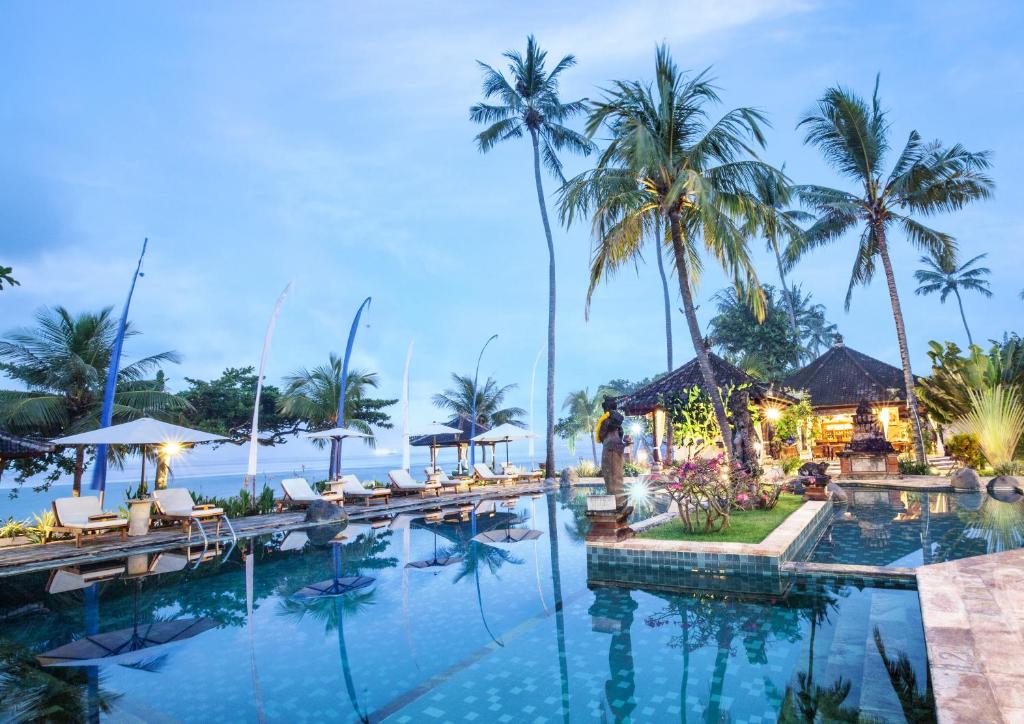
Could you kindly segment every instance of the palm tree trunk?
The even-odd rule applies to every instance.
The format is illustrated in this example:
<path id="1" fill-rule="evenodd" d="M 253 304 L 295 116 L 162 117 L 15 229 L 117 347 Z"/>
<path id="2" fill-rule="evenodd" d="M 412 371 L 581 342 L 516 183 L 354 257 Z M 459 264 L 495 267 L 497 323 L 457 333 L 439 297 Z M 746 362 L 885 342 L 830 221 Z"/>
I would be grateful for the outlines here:
<path id="1" fill-rule="evenodd" d="M 965 329 L 967 336 L 968 336 L 969 346 L 973 346 L 973 340 L 967 322 L 965 315 L 961 296 L 958 290 L 954 286 L 954 293 L 957 299 L 959 310 Z"/>
<path id="2" fill-rule="evenodd" d="M 552 235 L 546 208 L 541 175 L 538 135 L 536 129 L 531 129 L 535 178 L 539 205 L 549 253 L 548 337 L 545 442 L 546 442 L 545 469 L 546 478 L 551 479 L 555 477 L 554 435 L 555 415 L 555 335 L 556 291 L 555 256 Z"/>
<path id="3" fill-rule="evenodd" d="M 556 506 L 557 502 L 553 489 L 549 488 L 546 496 L 549 543 L 551 562 L 551 572 L 554 604 L 556 641 L 560 679 L 561 706 L 563 721 L 568 724 L 570 720 L 570 697 L 564 615 L 560 569 L 557 512 Z"/>
<path id="4" fill-rule="evenodd" d="M 878 250 L 884 269 L 896 328 L 906 393 L 906 402 L 913 426 L 913 431 L 917 462 L 927 465 L 927 457 L 915 391 L 915 385 L 911 365 L 903 317 L 892 266 L 887 249 L 884 225 L 878 224 L 875 228 Z"/>
<path id="5" fill-rule="evenodd" d="M 770 242 L 776 259 L 781 288 L 786 301 L 791 324 L 795 337 L 799 340 L 799 329 L 796 316 L 794 301 L 788 290 L 785 278 L 784 268 L 776 240 L 770 238 Z"/>
<path id="6" fill-rule="evenodd" d="M 667 277 L 664 267 L 661 232 L 663 224 L 659 223 L 655 227 L 655 233 L 654 238 L 656 247 L 655 251 L 658 265 L 658 269 L 662 284 L 665 317 L 666 339 L 667 371 L 671 372 L 673 368 L 673 351 L 670 295 Z"/>
<path id="7" fill-rule="evenodd" d="M 699 365 L 710 396 L 721 433 L 727 459 L 730 463 L 734 458 L 731 430 L 722 398 L 711 364 L 709 354 L 697 320 L 690 287 L 685 252 L 681 237 L 678 214 L 670 214 L 670 223 L 671 237 L 681 295 L 684 307 L 684 312 Z"/>
<path id="8" fill-rule="evenodd" d="M 83 445 L 76 446 L 75 455 L 76 460 L 72 493 L 73 497 L 79 497 L 81 494 L 81 485 L 84 472 L 84 465 L 85 449 Z"/>

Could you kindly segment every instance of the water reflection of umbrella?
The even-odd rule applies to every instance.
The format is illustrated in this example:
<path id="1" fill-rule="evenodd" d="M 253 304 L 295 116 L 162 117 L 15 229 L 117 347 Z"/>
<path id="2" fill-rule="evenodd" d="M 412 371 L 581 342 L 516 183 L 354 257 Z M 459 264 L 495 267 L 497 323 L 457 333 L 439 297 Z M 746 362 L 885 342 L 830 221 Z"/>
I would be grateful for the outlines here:
<path id="1" fill-rule="evenodd" d="M 543 531 L 526 528 L 512 528 L 514 517 L 510 515 L 506 520 L 506 525 L 502 527 L 495 527 L 477 534 L 473 537 L 474 541 L 491 546 L 511 550 L 517 544 L 538 539 L 542 535 Z M 513 507 L 518 503 L 513 498 L 502 502 L 502 507 Z"/>
<path id="2" fill-rule="evenodd" d="M 181 642 L 217 626 L 217 622 L 208 617 L 161 621 L 140 625 L 136 622 L 131 628 L 106 633 L 90 635 L 42 654 L 37 658 L 43 666 L 94 666 L 108 664 L 131 664 L 152 656 L 154 649 Z"/>
<path id="3" fill-rule="evenodd" d="M 334 574 L 333 578 L 308 585 L 300 589 L 292 597 L 296 599 L 310 599 L 334 596 L 340 596 L 359 589 L 365 588 L 373 583 L 375 579 L 364 576 L 342 576 L 342 543 L 347 537 L 340 535 L 332 541 L 332 559 Z"/>
<path id="4" fill-rule="evenodd" d="M 442 568 L 461 562 L 464 558 L 461 556 L 446 556 L 438 557 L 437 542 L 437 531 L 436 524 L 441 522 L 442 518 L 439 516 L 427 517 L 427 522 L 432 524 L 433 540 L 433 555 L 431 559 L 410 562 L 405 565 L 406 569 L 431 571 L 436 573 Z"/>

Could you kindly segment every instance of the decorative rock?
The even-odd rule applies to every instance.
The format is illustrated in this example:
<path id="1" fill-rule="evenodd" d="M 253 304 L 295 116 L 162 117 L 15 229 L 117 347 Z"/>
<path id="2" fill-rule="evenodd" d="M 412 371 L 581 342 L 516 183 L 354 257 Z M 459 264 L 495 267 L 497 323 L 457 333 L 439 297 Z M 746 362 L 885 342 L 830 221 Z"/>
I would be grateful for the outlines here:
<path id="1" fill-rule="evenodd" d="M 826 489 L 831 495 L 834 500 L 841 502 L 848 502 L 848 495 L 844 489 L 839 485 L 831 481 L 826 484 Z"/>
<path id="2" fill-rule="evenodd" d="M 578 482 L 579 477 L 575 469 L 570 467 L 563 470 L 561 474 L 561 480 L 562 484 L 571 485 Z"/>
<path id="3" fill-rule="evenodd" d="M 975 492 L 981 489 L 980 479 L 976 471 L 971 468 L 963 468 L 954 472 L 951 476 L 951 484 L 954 490 L 958 492 Z"/>
<path id="4" fill-rule="evenodd" d="M 305 521 L 310 523 L 329 522 L 338 522 L 347 521 L 348 517 L 347 512 L 341 506 L 321 500 L 316 500 L 309 505 L 306 511 Z"/>
<path id="5" fill-rule="evenodd" d="M 989 495 L 993 498 L 1004 503 L 1018 503 L 1024 496 L 1020 493 L 1021 485 L 1019 480 L 1012 476 L 999 476 L 989 481 L 987 488 Z"/>

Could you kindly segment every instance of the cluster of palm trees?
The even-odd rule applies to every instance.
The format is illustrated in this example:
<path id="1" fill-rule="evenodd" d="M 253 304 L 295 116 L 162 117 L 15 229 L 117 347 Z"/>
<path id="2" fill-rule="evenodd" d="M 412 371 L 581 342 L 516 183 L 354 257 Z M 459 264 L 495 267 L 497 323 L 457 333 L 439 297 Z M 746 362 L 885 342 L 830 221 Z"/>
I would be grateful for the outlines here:
<path id="1" fill-rule="evenodd" d="M 870 283 L 881 264 L 890 299 L 904 375 L 907 403 L 913 418 L 917 458 L 924 462 L 925 452 L 902 311 L 889 249 L 893 231 L 946 266 L 956 267 L 957 244 L 952 236 L 923 224 L 919 218 L 957 210 L 992 193 L 988 153 L 924 140 L 913 130 L 886 173 L 885 163 L 891 149 L 890 123 L 880 103 L 877 80 L 869 102 L 845 87 L 829 87 L 799 123 L 806 144 L 819 150 L 827 163 L 853 190 L 792 182 L 783 172 L 759 159 L 769 119 L 758 108 L 738 107 L 716 118 L 711 114 L 720 97 L 707 72 L 689 75 L 679 70 L 665 45 L 657 49 L 653 81 L 614 81 L 598 100 L 563 103 L 558 96 L 558 76 L 576 61 L 567 55 L 548 73 L 545 53 L 530 36 L 525 53 L 507 52 L 508 77 L 484 64 L 484 97 L 498 99 L 499 104 L 480 103 L 471 109 L 472 120 L 489 125 L 476 139 L 484 153 L 500 141 L 530 136 L 533 151 L 535 180 L 550 261 L 549 292 L 547 424 L 548 470 L 553 469 L 555 333 L 555 282 L 553 244 L 541 176 L 541 161 L 562 183 L 558 193 L 560 219 L 567 227 L 582 219 L 590 223 L 595 238 L 587 306 L 598 284 L 638 258 L 649 241 L 666 253 L 674 266 L 687 326 L 720 429 L 729 430 L 725 408 L 710 362 L 707 344 L 697 319 L 693 292 L 708 259 L 720 265 L 741 297 L 757 315 L 763 315 L 764 297 L 750 251 L 750 239 L 762 237 L 775 255 L 783 290 L 788 289 L 785 275 L 805 253 L 859 231 L 846 301 L 848 309 L 854 287 Z M 598 155 L 594 168 L 564 182 L 558 154 L 562 150 Z M 574 116 L 586 114 L 583 134 L 563 125 Z M 724 435 L 726 454 L 733 458 L 731 436 Z M 666 303 L 666 328 L 670 330 L 669 307 Z M 671 367 L 671 338 L 666 339 Z"/>

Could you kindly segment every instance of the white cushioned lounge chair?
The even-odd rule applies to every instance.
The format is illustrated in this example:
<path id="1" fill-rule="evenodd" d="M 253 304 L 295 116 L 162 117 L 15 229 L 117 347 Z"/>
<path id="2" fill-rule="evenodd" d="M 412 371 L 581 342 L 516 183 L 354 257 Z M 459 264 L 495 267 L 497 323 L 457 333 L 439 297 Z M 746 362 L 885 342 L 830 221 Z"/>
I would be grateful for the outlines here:
<path id="1" fill-rule="evenodd" d="M 380 502 L 386 505 L 389 501 L 391 496 L 391 490 L 387 488 L 367 488 L 362 483 L 354 474 L 348 474 L 341 477 L 341 490 L 345 498 L 353 498 L 361 500 L 368 505 L 376 501 Z"/>
<path id="2" fill-rule="evenodd" d="M 436 472 L 437 477 L 437 481 L 443 488 L 447 488 L 457 492 L 462 488 L 468 491 L 470 488 L 470 482 L 467 480 L 454 480 L 448 477 L 444 469 L 438 468 Z M 428 478 L 431 474 L 431 468 L 427 467 L 423 471 Z"/>
<path id="3" fill-rule="evenodd" d="M 413 479 L 409 472 L 403 469 L 393 470 L 388 472 L 389 477 L 393 491 L 398 494 L 416 494 L 425 495 L 429 493 L 439 495 L 442 487 L 439 483 L 424 483 Z"/>
<path id="4" fill-rule="evenodd" d="M 76 547 L 81 547 L 82 537 L 87 534 L 99 535 L 110 532 L 119 532 L 123 540 L 127 536 L 128 520 L 114 513 L 103 512 L 98 496 L 63 497 L 54 500 L 52 504 L 55 523 L 50 532 L 74 534 Z"/>
<path id="5" fill-rule="evenodd" d="M 182 523 L 183 528 L 191 540 L 192 526 L 198 527 L 205 545 L 208 541 L 207 534 L 202 524 L 203 520 L 216 520 L 216 534 L 220 533 L 221 523 L 225 524 L 231 533 L 233 540 L 237 540 L 234 530 L 223 509 L 209 504 L 196 505 L 189 491 L 184 488 L 167 488 L 154 491 L 154 499 L 156 510 L 156 517 Z"/>
<path id="6" fill-rule="evenodd" d="M 332 492 L 318 493 L 313 489 L 305 478 L 291 478 L 280 481 L 284 494 L 284 503 L 301 507 L 306 507 L 316 501 L 320 500 L 341 505 L 343 501 L 342 493 Z"/>
<path id="7" fill-rule="evenodd" d="M 484 463 L 477 463 L 473 466 L 475 477 L 485 483 L 494 483 L 501 484 L 514 482 L 514 476 L 508 475 L 502 475 L 496 474 Z"/>

